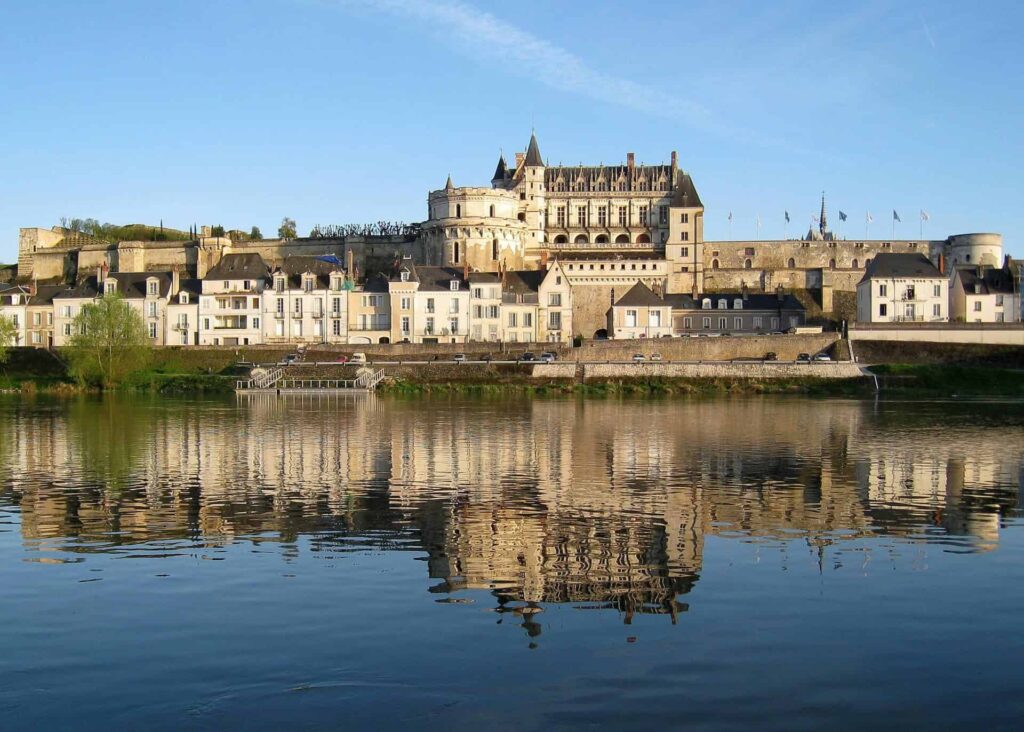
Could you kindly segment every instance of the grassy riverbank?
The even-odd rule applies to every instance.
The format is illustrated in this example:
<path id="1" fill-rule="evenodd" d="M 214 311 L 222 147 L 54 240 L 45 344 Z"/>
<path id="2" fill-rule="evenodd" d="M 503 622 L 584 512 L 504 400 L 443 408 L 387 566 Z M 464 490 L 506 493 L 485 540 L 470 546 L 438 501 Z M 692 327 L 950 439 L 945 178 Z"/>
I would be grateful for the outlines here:
<path id="1" fill-rule="evenodd" d="M 1024 370 L 953 364 L 888 364 L 871 367 L 871 371 L 879 377 L 880 387 L 883 393 L 894 392 L 912 394 L 951 396 L 997 396 L 1024 397 Z"/>

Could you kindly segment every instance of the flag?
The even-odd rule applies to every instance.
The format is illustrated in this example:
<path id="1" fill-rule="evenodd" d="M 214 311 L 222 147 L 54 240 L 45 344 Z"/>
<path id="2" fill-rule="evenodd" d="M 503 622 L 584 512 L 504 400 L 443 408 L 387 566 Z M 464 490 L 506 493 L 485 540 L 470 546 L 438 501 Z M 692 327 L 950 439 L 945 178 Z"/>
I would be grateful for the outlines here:
<path id="1" fill-rule="evenodd" d="M 893 221 L 896 222 L 901 222 L 901 220 L 898 214 L 894 208 L 893 213 Z"/>
<path id="2" fill-rule="evenodd" d="M 920 216 L 922 221 L 928 221 L 930 220 L 930 216 L 928 212 L 924 210 L 920 210 Z"/>
<path id="3" fill-rule="evenodd" d="M 839 216 L 841 221 L 846 221 L 847 219 L 847 214 L 840 210 L 839 212 Z"/>
<path id="4" fill-rule="evenodd" d="M 728 215 L 728 220 L 731 222 L 733 219 L 733 215 L 731 211 L 730 211 Z"/>
<path id="5" fill-rule="evenodd" d="M 866 214 L 866 223 L 868 224 L 872 223 L 873 219 L 872 215 L 868 211 Z"/>
<path id="6" fill-rule="evenodd" d="M 788 223 L 790 222 L 790 216 L 788 212 L 789 211 L 785 211 L 785 222 Z"/>

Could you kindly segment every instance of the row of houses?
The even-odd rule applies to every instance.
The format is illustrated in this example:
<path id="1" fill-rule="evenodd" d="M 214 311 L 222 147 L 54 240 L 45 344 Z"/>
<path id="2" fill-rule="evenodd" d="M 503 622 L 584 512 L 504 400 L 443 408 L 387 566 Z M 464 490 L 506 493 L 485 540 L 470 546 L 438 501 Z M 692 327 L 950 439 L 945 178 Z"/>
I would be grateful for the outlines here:
<path id="1" fill-rule="evenodd" d="M 17 324 L 17 345 L 56 347 L 66 345 L 73 333 L 75 319 L 83 307 L 104 295 L 118 293 L 140 314 L 153 345 L 237 346 L 267 344 L 460 343 L 471 340 L 517 342 L 569 342 L 572 334 L 572 291 L 557 261 L 544 270 L 479 273 L 447 267 L 417 266 L 410 260 L 402 260 L 394 277 L 374 276 L 357 288 L 336 256 L 289 256 L 273 271 L 258 254 L 228 254 L 201 279 L 182 278 L 179 272 L 110 272 L 103 268 L 71 285 L 12 286 L 0 291 L 0 314 Z"/>
<path id="2" fill-rule="evenodd" d="M 1021 323 L 1021 296 L 1008 257 L 1001 267 L 974 265 L 957 266 L 945 273 L 943 261 L 937 266 L 921 253 L 892 253 L 879 255 L 872 260 L 857 287 L 857 321 L 861 323 L 925 323 L 929 322 L 1000 323 Z"/>

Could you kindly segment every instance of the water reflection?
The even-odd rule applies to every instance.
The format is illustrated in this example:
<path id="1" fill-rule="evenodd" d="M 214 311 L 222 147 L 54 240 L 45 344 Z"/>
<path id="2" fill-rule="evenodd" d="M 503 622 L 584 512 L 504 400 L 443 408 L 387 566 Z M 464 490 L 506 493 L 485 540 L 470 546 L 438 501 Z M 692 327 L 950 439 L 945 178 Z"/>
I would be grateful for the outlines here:
<path id="1" fill-rule="evenodd" d="M 636 614 L 660 614 L 676 621 L 700 575 L 708 537 L 772 544 L 797 540 L 817 554 L 823 570 L 856 551 L 851 561 L 864 562 L 863 538 L 933 543 L 959 553 L 995 550 L 1005 518 L 1020 511 L 1024 416 L 1020 405 L 898 404 L 771 399 L 694 401 L 396 400 L 361 396 L 315 400 L 254 399 L 232 402 L 84 399 L 73 402 L 14 400 L 2 402 L 0 511 L 17 510 L 24 547 L 54 561 L 88 552 L 125 552 L 151 556 L 243 542 L 274 547 L 285 557 L 297 557 L 306 536 L 310 552 L 339 553 L 375 548 L 423 552 L 438 600 L 459 600 L 464 589 L 488 590 L 502 619 L 509 612 L 531 637 L 542 633 L 541 612 L 550 602 L 617 611 L 628 624 Z"/>

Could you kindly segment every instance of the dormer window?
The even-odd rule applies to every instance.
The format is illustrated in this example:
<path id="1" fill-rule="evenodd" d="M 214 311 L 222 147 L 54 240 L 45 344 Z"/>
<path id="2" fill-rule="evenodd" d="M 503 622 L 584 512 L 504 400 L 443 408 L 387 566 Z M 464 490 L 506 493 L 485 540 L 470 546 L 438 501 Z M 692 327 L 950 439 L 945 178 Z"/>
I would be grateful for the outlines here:
<path id="1" fill-rule="evenodd" d="M 313 291 L 313 276 L 306 276 L 304 279 L 304 291 L 308 293 Z"/>
<path id="2" fill-rule="evenodd" d="M 279 293 L 283 293 L 285 286 L 285 279 L 282 275 L 275 278 L 275 290 Z"/>
<path id="3" fill-rule="evenodd" d="M 743 303 L 742 298 L 736 298 L 735 300 L 734 298 L 734 303 L 733 308 L 737 310 L 738 310 L 742 309 L 743 305 Z"/>
<path id="4" fill-rule="evenodd" d="M 112 280 L 107 280 L 104 285 L 106 294 L 112 294 L 116 292 L 116 281 Z"/>
<path id="5" fill-rule="evenodd" d="M 185 305 L 189 304 L 189 294 L 186 292 L 181 292 L 179 295 L 179 303 Z"/>
<path id="6" fill-rule="evenodd" d="M 727 309 L 728 305 L 727 304 L 727 300 L 725 299 L 719 299 L 718 302 L 718 309 Z"/>
<path id="7" fill-rule="evenodd" d="M 704 298 L 702 301 L 702 309 L 711 309 L 711 299 L 709 298 Z"/>
<path id="8" fill-rule="evenodd" d="M 454 292 L 459 290 L 459 282 L 460 281 L 452 279 L 450 283 L 450 290 Z"/>
<path id="9" fill-rule="evenodd" d="M 400 281 L 403 282 L 408 282 L 409 280 L 409 274 L 408 270 L 402 270 L 400 274 Z"/>
<path id="10" fill-rule="evenodd" d="M 150 280 L 147 284 L 147 292 L 149 296 L 156 296 L 158 293 L 157 287 L 158 287 L 156 280 Z"/>

